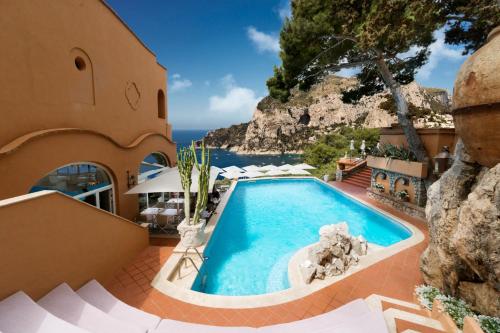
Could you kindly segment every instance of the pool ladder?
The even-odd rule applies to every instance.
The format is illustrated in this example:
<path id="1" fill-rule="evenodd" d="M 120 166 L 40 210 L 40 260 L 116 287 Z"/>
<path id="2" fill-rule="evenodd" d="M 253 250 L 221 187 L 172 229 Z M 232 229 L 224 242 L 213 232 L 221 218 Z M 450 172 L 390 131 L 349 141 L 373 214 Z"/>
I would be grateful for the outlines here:
<path id="1" fill-rule="evenodd" d="M 181 276 L 181 269 L 183 261 L 185 264 L 186 269 L 187 267 L 187 261 L 191 262 L 191 263 L 196 270 L 199 275 L 200 271 L 198 267 L 192 258 L 188 255 L 188 251 L 190 250 L 194 250 L 195 252 L 201 260 L 203 265 L 206 259 L 207 261 L 209 257 L 203 257 L 197 249 L 198 248 L 192 247 L 187 247 L 179 262 L 178 277 L 180 280 Z"/>

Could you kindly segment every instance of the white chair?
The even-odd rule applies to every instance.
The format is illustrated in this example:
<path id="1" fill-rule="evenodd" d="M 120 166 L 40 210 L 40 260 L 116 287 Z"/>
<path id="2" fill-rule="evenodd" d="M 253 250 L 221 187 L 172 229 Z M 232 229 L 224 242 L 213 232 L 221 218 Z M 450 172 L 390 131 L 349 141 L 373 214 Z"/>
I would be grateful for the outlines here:
<path id="1" fill-rule="evenodd" d="M 19 291 L 0 302 L 0 330 L 4 333 L 89 333 L 89 332 L 71 324 L 53 315 L 33 301 L 30 297 L 23 292 Z"/>
<path id="2" fill-rule="evenodd" d="M 88 303 L 92 305 L 111 316 L 121 321 L 139 326 L 146 330 L 149 329 L 153 329 L 157 327 L 160 321 L 159 317 L 140 310 L 125 303 L 116 298 L 95 280 L 92 280 L 76 291 L 79 296 Z"/>
<path id="3" fill-rule="evenodd" d="M 122 322 L 86 302 L 78 296 L 65 282 L 54 289 L 38 301 L 38 304 L 56 316 L 77 326 L 94 333 L 109 333 L 113 332 L 122 333 L 144 333 L 147 331 L 141 327 Z"/>

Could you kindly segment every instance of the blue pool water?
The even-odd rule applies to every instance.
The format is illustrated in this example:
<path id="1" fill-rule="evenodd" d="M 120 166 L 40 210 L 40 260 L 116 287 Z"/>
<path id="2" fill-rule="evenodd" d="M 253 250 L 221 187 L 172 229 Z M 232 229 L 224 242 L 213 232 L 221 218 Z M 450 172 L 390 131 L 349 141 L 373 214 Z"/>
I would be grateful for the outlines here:
<path id="1" fill-rule="evenodd" d="M 287 269 L 289 260 L 296 251 L 319 240 L 318 230 L 321 226 L 344 221 L 348 223 L 350 233 L 356 236 L 361 235 L 370 242 L 383 246 L 388 246 L 411 236 L 411 232 L 407 228 L 385 216 L 344 195 L 340 192 L 314 179 L 273 179 L 238 183 L 225 208 L 205 252 L 209 259 L 204 263 L 192 289 L 206 293 L 222 295 L 255 295 L 278 291 L 289 288 Z"/>

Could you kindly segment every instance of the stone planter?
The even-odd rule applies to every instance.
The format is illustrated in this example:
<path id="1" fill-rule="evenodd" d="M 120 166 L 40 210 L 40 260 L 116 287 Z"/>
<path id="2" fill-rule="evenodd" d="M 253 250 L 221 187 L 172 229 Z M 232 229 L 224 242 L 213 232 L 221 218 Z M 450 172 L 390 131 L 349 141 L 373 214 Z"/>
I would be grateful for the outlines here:
<path id="1" fill-rule="evenodd" d="M 454 122 L 457 133 L 462 139 L 468 153 L 480 164 L 488 167 L 492 167 L 500 162 L 500 130 L 500 76 L 498 72 L 500 66 L 500 25 L 494 29 L 488 36 L 488 42 L 465 61 L 460 70 L 455 81 L 452 107 Z"/>
<path id="2" fill-rule="evenodd" d="M 199 223 L 195 225 L 190 225 L 187 223 L 187 219 L 184 219 L 177 227 L 181 238 L 180 243 L 184 248 L 193 247 L 198 247 L 204 244 L 205 240 L 205 232 L 206 220 L 200 219 Z"/>
<path id="3" fill-rule="evenodd" d="M 427 164 L 422 163 L 418 162 L 405 161 L 382 157 L 368 156 L 367 159 L 367 163 L 368 167 L 386 170 L 397 173 L 420 178 L 427 178 Z"/>

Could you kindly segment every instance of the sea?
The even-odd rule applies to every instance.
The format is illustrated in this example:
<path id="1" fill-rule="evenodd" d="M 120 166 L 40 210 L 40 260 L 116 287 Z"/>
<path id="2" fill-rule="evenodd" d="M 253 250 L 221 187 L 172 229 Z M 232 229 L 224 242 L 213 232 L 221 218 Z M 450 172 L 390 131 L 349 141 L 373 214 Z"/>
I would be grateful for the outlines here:
<path id="1" fill-rule="evenodd" d="M 247 155 L 237 154 L 228 150 L 222 149 L 211 149 L 211 164 L 220 168 L 232 166 L 242 167 L 250 165 L 254 165 L 261 166 L 269 164 L 273 164 L 277 166 L 285 164 L 296 164 L 302 162 L 302 156 L 295 154 L 265 155 Z M 173 130 L 173 139 L 177 144 L 177 149 L 189 146 L 193 140 L 201 140 L 206 135 L 209 130 Z"/>

